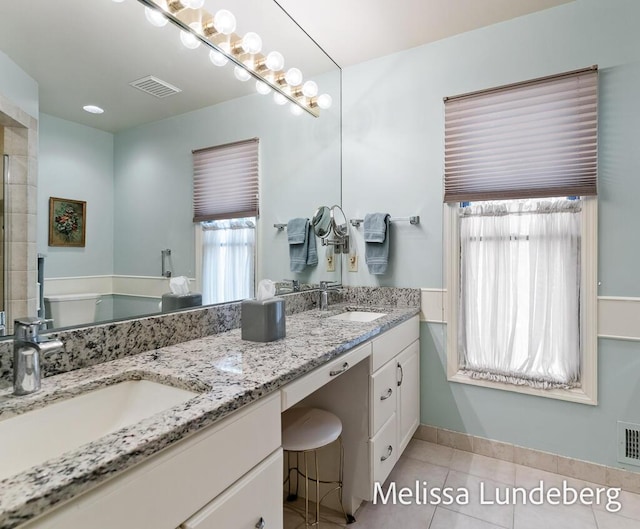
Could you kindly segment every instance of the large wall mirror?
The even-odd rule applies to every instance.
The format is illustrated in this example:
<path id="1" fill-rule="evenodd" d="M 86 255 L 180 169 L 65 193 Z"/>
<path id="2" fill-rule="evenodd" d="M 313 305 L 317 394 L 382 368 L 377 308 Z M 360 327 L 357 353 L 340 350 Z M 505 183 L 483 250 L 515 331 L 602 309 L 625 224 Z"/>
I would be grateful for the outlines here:
<path id="1" fill-rule="evenodd" d="M 284 55 L 287 67 L 296 66 L 333 98 L 333 105 L 316 118 L 307 114 L 296 115 L 274 102 L 273 95 L 257 94 L 254 79 L 243 83 L 234 78 L 233 65 L 213 66 L 204 45 L 193 51 L 182 46 L 178 27 L 155 27 L 146 20 L 144 6 L 136 0 L 55 0 L 26 0 L 2 3 L 0 7 L 0 51 L 38 83 L 38 112 L 37 253 L 44 255 L 44 295 L 100 293 L 96 322 L 159 312 L 160 295 L 169 291 L 169 280 L 162 276 L 162 250 L 171 249 L 164 266 L 175 276 L 198 277 L 201 253 L 192 211 L 193 150 L 259 137 L 260 177 L 260 210 L 256 230 L 255 279 L 293 279 L 312 284 L 324 280 L 341 280 L 341 262 L 334 258 L 334 271 L 327 271 L 326 248 L 318 244 L 318 265 L 296 274 L 290 272 L 287 232 L 273 227 L 296 217 L 310 218 L 319 205 L 341 204 L 341 70 L 272 0 L 234 0 L 225 4 L 209 0 L 204 5 L 211 13 L 225 7 L 236 15 L 238 35 L 255 30 L 262 38 L 264 51 L 278 50 Z M 50 197 L 87 202 L 85 247 L 49 246 Z M 130 83 L 150 75 L 181 90 L 161 99 L 132 87 Z M 105 109 L 101 115 L 87 113 L 82 106 L 92 104 Z"/>

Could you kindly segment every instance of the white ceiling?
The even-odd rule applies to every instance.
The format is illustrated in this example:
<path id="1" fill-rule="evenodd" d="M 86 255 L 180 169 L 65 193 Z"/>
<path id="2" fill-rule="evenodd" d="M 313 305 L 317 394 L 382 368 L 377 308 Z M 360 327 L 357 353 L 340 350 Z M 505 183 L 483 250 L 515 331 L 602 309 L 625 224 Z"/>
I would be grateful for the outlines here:
<path id="1" fill-rule="evenodd" d="M 575 0 L 321 0 L 276 0 L 342 68 L 348 66 L 472 30 L 570 2 Z"/>
<path id="2" fill-rule="evenodd" d="M 150 26 L 144 18 L 142 5 L 136 0 L 117 3 L 110 0 L 0 0 L 0 49 L 40 84 L 40 111 L 104 130 L 114 132 L 254 93 L 253 82 L 241 83 L 233 77 L 232 67 L 217 68 L 210 64 L 204 47 L 194 51 L 187 50 L 179 43 L 178 30 L 170 25 L 160 29 Z M 265 51 L 278 50 L 284 54 L 288 67 L 297 66 L 310 78 L 336 67 L 287 16 L 278 5 L 285 9 L 300 25 L 342 67 L 561 4 L 571 0 L 324 0 L 206 0 L 205 6 L 211 13 L 224 6 L 236 14 L 239 34 L 256 30 L 263 38 Z M 156 99 L 129 86 L 129 82 L 151 74 L 182 89 L 182 93 L 163 99 Z M 85 104 L 97 104 L 107 111 L 99 117 L 82 111 Z"/>

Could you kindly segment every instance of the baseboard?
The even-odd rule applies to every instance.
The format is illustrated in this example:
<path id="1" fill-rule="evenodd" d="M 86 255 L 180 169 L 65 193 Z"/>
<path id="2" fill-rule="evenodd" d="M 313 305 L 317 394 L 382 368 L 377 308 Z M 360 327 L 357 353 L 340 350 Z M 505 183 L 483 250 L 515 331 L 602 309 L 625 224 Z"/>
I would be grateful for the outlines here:
<path id="1" fill-rule="evenodd" d="M 580 460 L 542 451 L 531 449 L 508 443 L 497 441 L 427 425 L 420 425 L 415 433 L 413 438 L 425 441 L 533 468 L 601 485 L 612 487 L 617 487 L 629 492 L 640 494 L 640 470 L 636 472 Z"/>

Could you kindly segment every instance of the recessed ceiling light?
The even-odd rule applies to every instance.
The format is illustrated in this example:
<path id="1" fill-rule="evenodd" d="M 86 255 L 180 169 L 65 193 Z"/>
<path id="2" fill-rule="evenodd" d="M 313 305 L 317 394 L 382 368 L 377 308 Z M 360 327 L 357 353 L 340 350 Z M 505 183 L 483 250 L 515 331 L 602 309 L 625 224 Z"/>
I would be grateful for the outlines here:
<path id="1" fill-rule="evenodd" d="M 83 107 L 84 110 L 90 113 L 96 114 L 100 114 L 104 113 L 104 109 L 94 105 L 87 105 Z"/>

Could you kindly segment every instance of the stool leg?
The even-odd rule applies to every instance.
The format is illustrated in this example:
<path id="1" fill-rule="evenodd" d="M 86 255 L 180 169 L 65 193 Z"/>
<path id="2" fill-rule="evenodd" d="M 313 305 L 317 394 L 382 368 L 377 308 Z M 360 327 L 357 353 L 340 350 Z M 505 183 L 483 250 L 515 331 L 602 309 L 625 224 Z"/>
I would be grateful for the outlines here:
<path id="1" fill-rule="evenodd" d="M 309 527 L 309 486 L 308 479 L 309 481 L 308 472 L 308 468 L 307 453 L 305 450 L 304 454 L 305 476 L 305 527 Z"/>
<path id="2" fill-rule="evenodd" d="M 316 491 L 316 516 L 315 525 L 319 528 L 320 520 L 320 483 L 319 474 L 318 455 L 318 451 L 314 450 L 315 471 Z"/>

